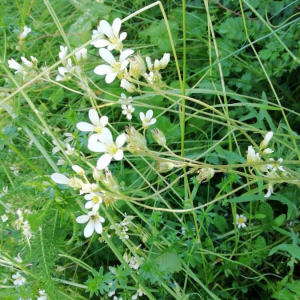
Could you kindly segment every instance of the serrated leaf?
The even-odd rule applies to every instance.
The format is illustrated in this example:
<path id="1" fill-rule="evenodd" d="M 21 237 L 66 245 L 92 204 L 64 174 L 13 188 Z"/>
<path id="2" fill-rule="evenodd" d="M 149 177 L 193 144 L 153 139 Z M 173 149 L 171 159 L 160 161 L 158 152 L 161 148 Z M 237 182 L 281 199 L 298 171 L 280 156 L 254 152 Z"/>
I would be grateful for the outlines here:
<path id="1" fill-rule="evenodd" d="M 270 251 L 269 256 L 270 256 L 277 252 L 278 251 L 283 251 L 287 252 L 293 257 L 299 260 L 300 260 L 300 250 L 299 246 L 295 246 L 292 244 L 281 244 L 277 246 L 272 248 Z"/>

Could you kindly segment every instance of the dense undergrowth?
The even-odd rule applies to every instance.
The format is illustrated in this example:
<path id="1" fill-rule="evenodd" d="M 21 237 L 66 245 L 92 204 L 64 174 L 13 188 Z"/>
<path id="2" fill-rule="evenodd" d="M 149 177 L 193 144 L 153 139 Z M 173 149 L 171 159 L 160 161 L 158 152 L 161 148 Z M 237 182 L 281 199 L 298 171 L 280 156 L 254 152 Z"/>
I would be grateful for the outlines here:
<path id="1" fill-rule="evenodd" d="M 0 75 L 0 227 L 0 299 L 10 300 L 21 299 L 57 300 L 64 299 L 192 299 L 300 299 L 299 243 L 300 155 L 299 46 L 299 1 L 260 1 L 256 0 L 224 1 L 135 1 L 50 0 L 23 1 L 3 0 L 0 4 L 1 24 Z"/>

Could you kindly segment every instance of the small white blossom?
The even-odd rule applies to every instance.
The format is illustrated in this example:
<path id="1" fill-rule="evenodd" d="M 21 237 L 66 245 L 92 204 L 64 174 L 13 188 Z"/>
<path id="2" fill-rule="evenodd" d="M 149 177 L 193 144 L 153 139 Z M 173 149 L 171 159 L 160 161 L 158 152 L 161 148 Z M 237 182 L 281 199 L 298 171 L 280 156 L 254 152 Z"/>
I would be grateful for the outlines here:
<path id="1" fill-rule="evenodd" d="M 59 58 L 62 60 L 65 60 L 63 59 L 67 56 L 68 50 L 67 46 L 63 47 L 65 46 L 60 46 Z"/>
<path id="2" fill-rule="evenodd" d="M 87 58 L 87 50 L 86 48 L 82 48 L 82 49 L 75 52 L 75 57 L 76 63 L 79 63 L 86 60 Z M 75 50 L 77 50 L 76 48 Z"/>
<path id="3" fill-rule="evenodd" d="M 270 197 L 272 195 L 273 191 L 273 183 L 271 182 L 268 183 L 268 188 L 267 193 L 263 196 L 266 198 Z"/>
<path id="4" fill-rule="evenodd" d="M 164 53 L 164 55 L 162 59 L 160 60 L 156 59 L 153 66 L 150 57 L 146 57 L 146 61 L 148 69 L 150 72 L 154 70 L 157 71 L 161 70 L 162 69 L 166 68 L 170 60 L 170 54 L 168 53 Z"/>
<path id="5" fill-rule="evenodd" d="M 247 221 L 246 217 L 241 214 L 241 215 L 236 214 L 236 223 L 239 229 L 240 228 L 245 228 L 246 226 L 246 221 Z"/>
<path id="6" fill-rule="evenodd" d="M 86 208 L 88 209 L 92 208 L 93 211 L 98 211 L 101 203 L 102 203 L 102 199 L 100 195 L 97 193 L 92 193 L 85 195 L 84 199 L 85 198 L 88 202 L 85 205 Z"/>
<path id="7" fill-rule="evenodd" d="M 128 99 L 124 93 L 121 93 L 121 98 L 117 101 L 122 105 L 130 105 L 133 100 L 132 97 L 128 97 Z"/>
<path id="8" fill-rule="evenodd" d="M 73 171 L 77 173 L 77 174 L 81 176 L 85 175 L 85 171 L 79 166 L 77 165 L 73 165 L 72 167 Z"/>
<path id="9" fill-rule="evenodd" d="M 273 136 L 273 132 L 268 132 L 265 136 L 263 141 L 262 141 L 260 145 L 260 149 L 264 149 L 267 148 L 269 143 Z"/>
<path id="10" fill-rule="evenodd" d="M 126 58 L 135 52 L 131 49 L 127 49 L 123 51 L 120 55 L 119 61 L 117 61 L 111 53 L 111 52 L 106 49 L 101 48 L 99 51 L 99 53 L 103 60 L 107 62 L 110 65 L 104 64 L 100 65 L 95 68 L 94 71 L 97 75 L 106 75 L 105 79 L 106 83 L 110 84 L 114 81 L 117 76 L 121 79 L 122 79 L 126 70 L 126 68 L 129 62 Z"/>
<path id="11" fill-rule="evenodd" d="M 19 171 L 20 169 L 21 168 L 17 167 L 11 166 L 13 167 L 9 167 L 13 172 L 15 176 L 18 176 L 19 175 Z"/>
<path id="12" fill-rule="evenodd" d="M 59 158 L 57 162 L 57 164 L 58 166 L 66 164 L 66 162 L 61 158 Z"/>
<path id="13" fill-rule="evenodd" d="M 19 36 L 19 39 L 22 40 L 26 39 L 27 35 L 31 32 L 31 28 L 30 28 L 26 26 L 24 26 L 23 31 Z"/>
<path id="14" fill-rule="evenodd" d="M 45 294 L 45 290 L 39 290 L 39 295 L 41 296 L 36 299 L 39 300 L 47 300 L 48 298 L 46 292 Z"/>
<path id="15" fill-rule="evenodd" d="M 89 112 L 89 118 L 92 124 L 85 122 L 79 122 L 76 126 L 78 130 L 85 132 L 97 132 L 89 137 L 88 143 L 91 143 L 99 140 L 100 142 L 102 139 L 102 132 L 105 127 L 108 123 L 108 117 L 103 115 L 100 119 L 96 110 L 94 109 L 90 109 Z"/>
<path id="16" fill-rule="evenodd" d="M 153 112 L 152 110 L 148 110 L 146 113 L 146 115 L 142 112 L 140 112 L 140 118 L 143 124 L 143 128 L 146 129 L 150 126 L 154 124 L 156 121 L 156 120 L 154 117 L 152 120 Z"/>
<path id="17" fill-rule="evenodd" d="M 2 221 L 5 223 L 8 219 L 9 218 L 5 215 L 7 214 L 5 214 L 1 216 Z"/>
<path id="18" fill-rule="evenodd" d="M 54 148 L 53 146 L 52 153 L 54 155 L 58 152 L 60 151 L 60 147 L 56 141 L 54 140 L 52 140 L 52 142 L 55 146 Z"/>
<path id="19" fill-rule="evenodd" d="M 106 153 L 104 154 L 98 159 L 97 164 L 97 168 L 101 170 L 105 169 L 110 163 L 113 157 L 116 161 L 120 161 L 123 157 L 123 151 L 121 148 L 124 144 L 126 140 L 126 136 L 123 134 L 119 135 L 116 139 L 116 142 L 113 141 L 112 133 L 111 132 L 108 128 L 104 128 L 102 132 L 102 141 L 100 142 L 96 142 L 98 141 L 88 144 L 89 151 L 90 150 L 94 152 L 102 152 Z"/>
<path id="20" fill-rule="evenodd" d="M 20 73 L 22 73 L 24 78 L 24 75 L 28 74 L 27 73 L 22 65 L 17 62 L 13 59 L 9 59 L 11 60 L 8 60 L 8 64 L 10 69 L 16 70 L 15 74 Z"/>
<path id="21" fill-rule="evenodd" d="M 98 214 L 100 213 L 93 211 L 92 211 L 87 214 L 89 215 L 83 215 L 76 218 L 76 221 L 81 224 L 88 222 L 84 230 L 84 235 L 86 238 L 91 237 L 95 230 L 98 234 L 101 234 L 103 230 L 102 224 L 101 223 L 105 222 L 105 219 Z"/>
<path id="22" fill-rule="evenodd" d="M 12 278 L 15 279 L 13 283 L 16 286 L 20 286 L 24 284 L 26 280 L 23 276 L 22 277 L 18 271 L 16 274 L 12 275 Z"/>
<path id="23" fill-rule="evenodd" d="M 127 81 L 126 79 L 122 79 L 121 82 L 120 86 L 127 91 L 127 92 L 132 93 L 136 91 L 136 87 L 132 84 Z"/>
<path id="24" fill-rule="evenodd" d="M 132 114 L 134 111 L 135 110 L 132 105 L 123 105 L 121 106 L 123 110 L 122 109 L 122 114 L 126 115 L 127 119 L 130 120 L 132 119 Z"/>
<path id="25" fill-rule="evenodd" d="M 72 79 L 71 75 L 65 75 L 68 74 L 68 70 L 64 67 L 59 67 L 58 69 L 58 73 L 59 73 L 56 77 L 56 81 L 70 81 Z"/>
<path id="26" fill-rule="evenodd" d="M 98 184 L 94 184 L 96 183 L 91 184 L 87 183 L 88 184 L 82 184 L 81 190 L 80 191 L 80 195 L 85 194 L 91 193 L 96 191 L 99 187 Z"/>
<path id="27" fill-rule="evenodd" d="M 278 159 L 276 163 L 275 160 L 272 158 L 270 158 L 269 161 L 273 162 L 270 164 L 268 164 L 268 168 L 271 169 L 273 170 L 271 171 L 276 171 L 277 169 L 283 172 L 285 172 L 285 170 L 283 166 L 280 166 L 280 165 L 283 161 L 283 159 L 281 158 Z"/>
<path id="28" fill-rule="evenodd" d="M 14 260 L 18 263 L 22 263 L 23 260 L 22 259 L 20 256 L 20 253 L 18 253 L 17 257 L 14 257 Z"/>
<path id="29" fill-rule="evenodd" d="M 123 47 L 122 41 L 126 38 L 127 34 L 126 32 L 122 32 L 119 36 L 119 34 L 121 27 L 121 20 L 117 17 L 113 22 L 112 26 L 105 20 L 101 20 L 99 24 L 100 26 L 101 31 L 107 36 L 108 40 L 106 39 L 101 38 L 92 43 L 97 48 L 108 47 L 106 48 L 110 51 L 114 49 L 118 51 L 121 51 Z"/>
<path id="30" fill-rule="evenodd" d="M 91 42 L 91 45 L 94 45 L 96 48 L 95 43 L 96 45 L 98 41 L 98 44 L 100 40 L 103 39 L 104 35 L 104 34 L 100 26 L 100 21 L 99 24 L 97 27 L 97 29 L 92 31 L 92 39 L 95 39 L 93 38 L 98 37 L 98 39 L 93 42 Z"/>
<path id="31" fill-rule="evenodd" d="M 74 137 L 72 133 L 64 133 L 64 137 L 65 135 L 66 137 L 64 140 L 65 143 L 69 143 L 74 140 Z"/>
<path id="32" fill-rule="evenodd" d="M 138 292 L 132 296 L 132 300 L 136 300 L 139 296 L 140 297 L 144 295 L 144 293 L 140 288 L 136 291 Z"/>
<path id="33" fill-rule="evenodd" d="M 70 156 L 75 154 L 76 152 L 76 150 L 70 146 L 71 145 L 67 143 L 66 145 L 67 149 L 65 152 L 67 155 L 71 155 Z"/>
<path id="34" fill-rule="evenodd" d="M 64 175 L 59 173 L 53 173 L 51 176 L 51 178 L 55 183 L 68 185 L 73 188 L 77 189 L 81 188 L 83 184 L 82 180 L 75 177 L 73 178 L 68 178 Z"/>

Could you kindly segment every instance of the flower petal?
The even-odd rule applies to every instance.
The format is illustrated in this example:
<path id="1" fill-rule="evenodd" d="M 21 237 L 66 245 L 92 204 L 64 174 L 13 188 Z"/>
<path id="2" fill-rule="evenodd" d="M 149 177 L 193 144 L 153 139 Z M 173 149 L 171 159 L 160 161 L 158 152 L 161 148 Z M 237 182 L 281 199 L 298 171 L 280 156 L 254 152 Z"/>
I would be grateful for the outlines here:
<path id="1" fill-rule="evenodd" d="M 119 161 L 123 158 L 124 154 L 123 155 L 123 150 L 119 149 L 114 156 L 113 156 L 115 160 Z"/>
<path id="2" fill-rule="evenodd" d="M 94 152 L 106 152 L 107 148 L 107 146 L 101 142 L 95 142 L 88 144 L 88 149 Z"/>
<path id="3" fill-rule="evenodd" d="M 99 53 L 102 59 L 104 60 L 111 65 L 115 63 L 116 63 L 116 61 L 114 57 L 111 52 L 104 48 L 101 48 L 99 51 Z"/>
<path id="4" fill-rule="evenodd" d="M 156 118 L 154 118 L 150 120 L 149 124 L 152 125 L 156 122 Z"/>
<path id="5" fill-rule="evenodd" d="M 97 140 L 102 141 L 98 138 L 102 135 L 96 133 L 94 134 L 93 134 L 89 137 L 88 142 L 88 144 L 91 144 L 97 142 L 99 141 Z"/>
<path id="6" fill-rule="evenodd" d="M 94 130 L 94 126 L 89 123 L 85 122 L 79 122 L 76 126 L 78 130 L 85 132 L 95 131 Z"/>
<path id="7" fill-rule="evenodd" d="M 100 203 L 97 203 L 93 205 L 93 211 L 98 211 L 100 206 Z"/>
<path id="8" fill-rule="evenodd" d="M 113 32 L 115 36 L 119 35 L 120 30 L 121 26 L 121 22 L 120 18 L 116 18 L 113 22 L 112 27 Z"/>
<path id="9" fill-rule="evenodd" d="M 99 124 L 99 120 L 100 122 L 99 116 L 96 110 L 94 109 L 90 109 L 89 112 L 89 118 L 92 123 L 96 126 L 100 125 Z"/>
<path id="10" fill-rule="evenodd" d="M 54 173 L 51 175 L 51 179 L 56 183 L 61 184 L 68 184 L 70 181 L 71 180 L 64 175 L 59 173 Z"/>
<path id="11" fill-rule="evenodd" d="M 126 32 L 122 32 L 120 35 L 119 40 L 121 43 L 125 38 L 126 40 L 127 34 Z"/>
<path id="12" fill-rule="evenodd" d="M 91 44 L 95 46 L 93 47 L 100 48 L 105 47 L 109 45 L 110 44 L 108 40 L 102 39 L 100 39 L 95 41 Z"/>
<path id="13" fill-rule="evenodd" d="M 105 75 L 109 73 L 113 72 L 113 70 L 111 66 L 103 64 L 104 65 L 100 65 L 98 66 L 94 69 L 94 73 L 98 75 Z"/>
<path id="14" fill-rule="evenodd" d="M 106 116 L 102 116 L 100 119 L 100 123 L 104 128 L 108 123 L 108 117 Z"/>
<path id="15" fill-rule="evenodd" d="M 85 208 L 89 209 L 93 207 L 94 206 L 94 202 L 93 201 L 89 201 L 85 204 Z"/>
<path id="16" fill-rule="evenodd" d="M 116 144 L 118 147 L 119 148 L 123 146 L 126 140 L 126 138 L 125 134 L 123 134 L 119 135 L 116 139 Z"/>
<path id="17" fill-rule="evenodd" d="M 113 30 L 110 24 L 105 20 L 101 20 L 100 23 L 100 27 L 101 29 L 107 37 L 112 38 L 110 39 L 114 38 L 114 35 Z"/>
<path id="18" fill-rule="evenodd" d="M 95 231 L 99 234 L 101 234 L 103 230 L 103 228 L 101 223 L 99 219 L 97 220 L 96 220 L 94 225 Z"/>
<path id="19" fill-rule="evenodd" d="M 103 128 L 102 133 L 102 137 L 103 143 L 107 144 L 108 145 L 113 144 L 113 139 L 111 131 L 107 128 Z"/>
<path id="20" fill-rule="evenodd" d="M 86 226 L 84 230 L 84 235 L 87 239 L 89 237 L 93 234 L 95 227 L 95 222 L 92 220 L 90 220 L 88 224 Z"/>
<path id="21" fill-rule="evenodd" d="M 124 60 L 126 60 L 127 57 L 134 53 L 134 50 L 130 49 L 127 49 L 123 51 L 120 56 L 120 60 L 121 64 Z"/>
<path id="22" fill-rule="evenodd" d="M 82 224 L 87 222 L 90 218 L 88 215 L 84 215 L 80 216 L 76 218 L 76 222 Z"/>
<path id="23" fill-rule="evenodd" d="M 151 117 L 152 119 L 153 114 L 153 110 L 148 110 L 146 113 L 146 117 L 150 122 Z"/>
<path id="24" fill-rule="evenodd" d="M 145 118 L 145 114 L 142 112 L 141 111 L 139 115 L 142 122 L 143 122 Z"/>
<path id="25" fill-rule="evenodd" d="M 110 163 L 112 159 L 112 155 L 108 154 L 105 154 L 103 155 L 98 159 L 97 164 L 97 168 L 101 170 L 105 169 Z"/>
<path id="26" fill-rule="evenodd" d="M 107 84 L 108 84 L 112 83 L 115 79 L 117 75 L 117 73 L 110 73 L 106 75 L 105 80 Z"/>

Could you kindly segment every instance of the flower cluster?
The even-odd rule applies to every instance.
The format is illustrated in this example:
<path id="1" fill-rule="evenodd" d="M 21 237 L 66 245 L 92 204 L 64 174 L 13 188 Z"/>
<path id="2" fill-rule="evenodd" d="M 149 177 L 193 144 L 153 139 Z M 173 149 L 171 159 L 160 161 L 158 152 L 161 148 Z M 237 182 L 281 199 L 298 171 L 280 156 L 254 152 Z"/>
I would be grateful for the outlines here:
<path id="1" fill-rule="evenodd" d="M 13 59 L 8 60 L 8 65 L 11 69 L 15 70 L 15 74 L 22 74 L 22 77 L 24 81 L 27 81 L 33 78 L 37 75 L 37 68 L 38 60 L 33 56 L 30 57 L 31 60 L 30 61 L 25 58 L 26 57 L 21 57 L 22 63 L 22 64 L 19 63 Z"/>
<path id="2" fill-rule="evenodd" d="M 278 178 L 287 176 L 286 171 L 283 166 L 280 166 L 284 159 L 280 158 L 277 161 L 272 158 L 265 159 L 261 158 L 272 153 L 275 151 L 267 147 L 273 136 L 273 132 L 268 132 L 265 136 L 259 147 L 259 152 L 256 152 L 252 145 L 248 147 L 247 156 L 247 164 L 252 167 L 259 172 L 266 178 Z M 272 181 L 268 181 L 268 190 L 264 197 L 270 197 L 273 192 L 273 185 Z"/>
<path id="3" fill-rule="evenodd" d="M 22 233 L 27 241 L 28 245 L 29 243 L 29 241 L 33 236 L 29 222 L 26 220 L 24 220 L 24 214 L 22 210 L 20 209 L 18 209 L 16 213 L 18 215 L 18 219 L 13 222 L 12 226 L 18 230 L 22 229 Z M 24 212 L 30 213 L 32 213 L 31 212 L 27 210 Z"/>

